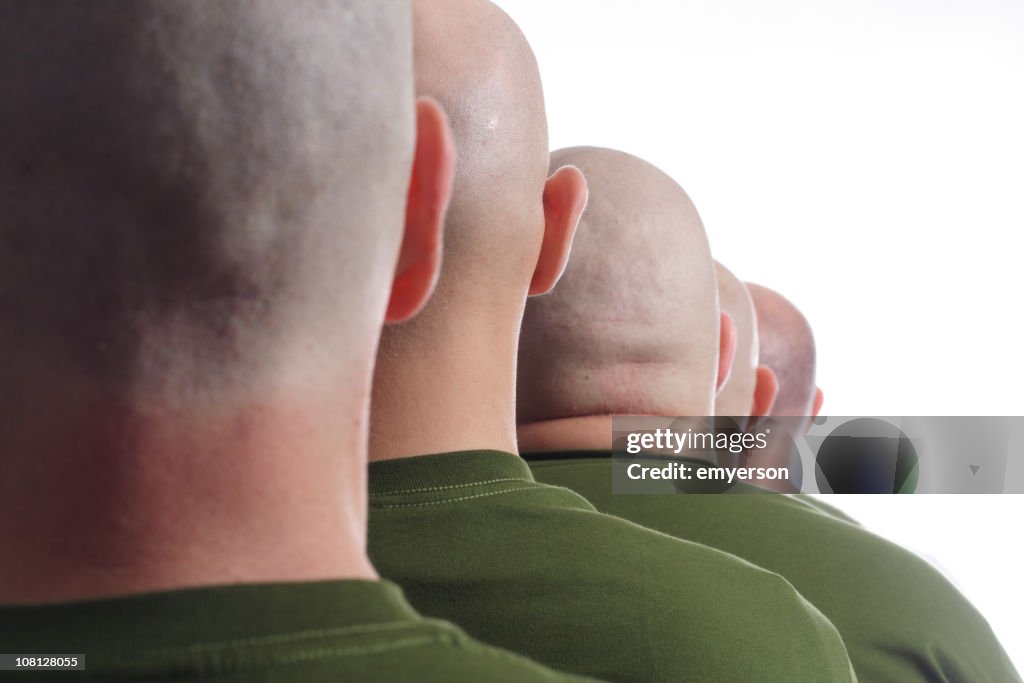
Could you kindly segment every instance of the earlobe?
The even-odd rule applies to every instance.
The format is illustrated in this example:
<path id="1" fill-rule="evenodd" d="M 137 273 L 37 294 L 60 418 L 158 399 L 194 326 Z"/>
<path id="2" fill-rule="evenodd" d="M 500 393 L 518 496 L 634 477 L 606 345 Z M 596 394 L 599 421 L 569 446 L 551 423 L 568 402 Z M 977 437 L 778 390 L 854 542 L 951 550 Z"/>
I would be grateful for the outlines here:
<path id="1" fill-rule="evenodd" d="M 733 367 L 737 342 L 737 334 L 735 324 L 731 317 L 723 311 L 720 315 L 720 343 L 717 376 L 716 392 L 720 391 L 728 380 Z"/>
<path id="2" fill-rule="evenodd" d="M 756 379 L 751 416 L 761 417 L 770 415 L 778 394 L 779 386 L 777 377 L 771 369 L 760 364 L 755 371 Z"/>
<path id="3" fill-rule="evenodd" d="M 438 104 L 426 97 L 417 101 L 417 136 L 407 202 L 405 230 L 385 320 L 389 323 L 403 322 L 416 315 L 428 301 L 438 280 L 441 265 L 444 221 L 454 182 L 455 154 L 452 134 L 446 115 Z"/>
<path id="4" fill-rule="evenodd" d="M 813 403 L 811 417 L 816 418 L 820 413 L 823 406 L 824 398 L 823 391 L 818 387 L 816 391 Z"/>
<path id="5" fill-rule="evenodd" d="M 547 180 L 544 192 L 545 227 L 542 245 L 529 290 L 530 296 L 547 293 L 554 288 L 566 268 L 575 231 L 585 208 L 588 198 L 586 181 L 581 171 L 575 167 L 567 166 L 560 169 Z"/>

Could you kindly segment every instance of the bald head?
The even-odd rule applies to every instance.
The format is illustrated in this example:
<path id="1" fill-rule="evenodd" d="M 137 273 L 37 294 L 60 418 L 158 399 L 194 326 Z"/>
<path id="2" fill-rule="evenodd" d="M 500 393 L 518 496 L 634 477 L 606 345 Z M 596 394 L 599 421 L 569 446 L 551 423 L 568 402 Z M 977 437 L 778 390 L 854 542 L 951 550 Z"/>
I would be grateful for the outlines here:
<path id="1" fill-rule="evenodd" d="M 745 285 L 730 271 L 721 264 L 715 263 L 721 311 L 729 315 L 734 324 L 736 332 L 736 348 L 732 367 L 727 380 L 719 391 L 715 401 L 715 415 L 744 417 L 750 414 L 757 382 L 757 370 L 759 353 L 756 316 L 753 301 Z"/>
<path id="2" fill-rule="evenodd" d="M 525 37 L 511 19 L 488 0 L 414 0 L 414 54 L 417 94 L 439 101 L 449 115 L 454 138 L 456 174 L 445 226 L 441 274 L 432 300 L 414 320 L 386 329 L 381 337 L 372 393 L 370 448 L 371 459 L 399 458 L 418 454 L 477 449 L 515 450 L 516 358 L 520 326 L 527 295 L 547 292 L 560 277 L 586 196 L 585 181 L 576 169 L 562 169 L 548 179 L 549 151 L 543 97 L 537 64 Z"/>
<path id="3" fill-rule="evenodd" d="M 476 285 L 498 284 L 485 292 L 488 297 L 516 291 L 511 282 L 528 281 L 536 260 L 544 227 L 543 192 L 549 157 L 547 126 L 540 77 L 535 57 L 520 29 L 501 9 L 486 0 L 414 0 L 416 86 L 418 94 L 436 99 L 448 113 L 454 133 L 457 157 L 455 186 L 446 226 L 444 263 L 438 299 L 472 294 Z"/>
<path id="4" fill-rule="evenodd" d="M 12 0 L 0 5 L 0 143 L 5 161 L 0 167 L 0 340 L 7 364 L 29 360 L 69 373 L 155 389 L 176 376 L 187 382 L 246 385 L 265 373 L 308 371 L 373 346 L 374 327 L 379 327 L 400 242 L 414 136 L 410 7 L 401 0 L 308 0 L 134 1 Z"/>
<path id="5" fill-rule="evenodd" d="M 719 319 L 715 273 L 703 224 L 690 198 L 672 179 L 648 163 L 622 152 L 596 148 L 573 148 L 554 153 L 553 163 L 576 165 L 588 179 L 590 195 L 565 276 L 551 295 L 531 300 L 526 310 L 520 347 L 519 418 L 521 423 L 575 416 L 615 414 L 710 415 L 718 358 Z"/>
<path id="6" fill-rule="evenodd" d="M 812 416 L 816 390 L 815 378 L 816 364 L 816 353 L 813 333 L 807 320 L 793 304 L 776 292 L 757 284 L 747 284 L 756 309 L 760 347 L 760 363 L 772 369 L 778 378 L 779 391 L 771 414 L 783 416 Z"/>

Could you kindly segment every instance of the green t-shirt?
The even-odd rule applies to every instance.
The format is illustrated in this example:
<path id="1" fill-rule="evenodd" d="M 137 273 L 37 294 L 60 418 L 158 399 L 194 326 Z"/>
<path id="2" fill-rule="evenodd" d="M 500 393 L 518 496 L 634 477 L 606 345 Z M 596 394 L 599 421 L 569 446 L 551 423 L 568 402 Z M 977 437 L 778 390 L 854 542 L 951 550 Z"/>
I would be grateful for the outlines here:
<path id="1" fill-rule="evenodd" d="M 525 462 L 515 454 L 493 451 L 468 451 L 370 463 L 369 556 L 382 575 L 402 585 L 411 603 L 424 614 L 454 621 L 477 639 L 519 652 L 554 668 L 620 683 L 630 681 L 639 683 L 699 681 L 758 683 L 851 681 L 854 677 L 842 642 L 832 625 L 780 577 L 727 554 L 696 544 L 683 542 L 598 512 L 571 490 L 535 483 Z"/>
<path id="2" fill-rule="evenodd" d="M 930 682 L 1008 683 L 1022 681 L 984 619 L 942 575 L 919 557 L 869 532 L 829 506 L 807 497 L 760 492 L 755 495 L 640 495 L 612 493 L 612 459 L 603 451 L 525 454 L 538 481 L 570 488 L 590 500 L 598 509 L 670 535 L 725 550 L 785 577 L 833 622 L 842 635 L 861 682 Z M 748 484 L 738 484 L 738 492 L 761 491 Z"/>
<path id="3" fill-rule="evenodd" d="M 85 672 L 0 672 L 1 680 L 64 680 L 138 682 L 195 681 L 282 683 L 361 683 L 480 682 L 582 683 L 582 679 L 556 674 L 520 656 L 477 643 L 448 623 L 421 618 L 403 599 L 400 589 L 387 582 L 339 581 L 295 584 L 242 585 L 193 589 L 53 605 L 0 606 L 0 652 L 28 654 L 84 654 Z"/>

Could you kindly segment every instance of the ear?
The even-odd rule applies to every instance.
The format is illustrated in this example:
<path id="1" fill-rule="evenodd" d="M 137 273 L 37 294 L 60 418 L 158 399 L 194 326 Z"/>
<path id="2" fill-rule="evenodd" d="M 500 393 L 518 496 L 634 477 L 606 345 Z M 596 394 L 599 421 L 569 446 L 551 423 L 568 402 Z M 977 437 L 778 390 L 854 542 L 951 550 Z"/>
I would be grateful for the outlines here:
<path id="1" fill-rule="evenodd" d="M 819 415 L 823 405 L 824 399 L 823 391 L 819 388 L 816 388 L 816 391 L 813 403 L 811 417 L 815 418 Z"/>
<path id="2" fill-rule="evenodd" d="M 768 366 L 759 365 L 755 372 L 756 381 L 751 415 L 756 416 L 769 416 L 778 394 L 779 386 L 776 374 Z"/>
<path id="3" fill-rule="evenodd" d="M 405 230 L 386 316 L 387 323 L 403 322 L 415 316 L 427 302 L 435 287 L 440 273 L 444 221 L 454 182 L 455 154 L 452 134 L 446 115 L 439 105 L 431 100 L 422 98 L 417 101 L 417 136 L 407 201 Z"/>
<path id="4" fill-rule="evenodd" d="M 731 373 L 735 357 L 737 341 L 737 333 L 734 321 L 726 312 L 720 312 L 720 331 L 719 354 L 717 376 L 716 392 L 720 391 L 727 381 Z"/>
<path id="5" fill-rule="evenodd" d="M 529 289 L 529 296 L 550 292 L 561 277 L 567 265 L 574 234 L 587 202 L 588 194 L 586 181 L 581 171 L 571 165 L 559 169 L 546 182 L 543 198 L 545 221 L 544 237 Z"/>

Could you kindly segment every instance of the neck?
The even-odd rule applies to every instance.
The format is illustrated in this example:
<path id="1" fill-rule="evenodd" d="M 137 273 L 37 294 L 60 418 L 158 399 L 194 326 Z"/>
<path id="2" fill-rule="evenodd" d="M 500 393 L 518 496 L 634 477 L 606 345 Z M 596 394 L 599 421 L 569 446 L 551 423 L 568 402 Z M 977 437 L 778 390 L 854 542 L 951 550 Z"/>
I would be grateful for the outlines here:
<path id="1" fill-rule="evenodd" d="M 453 316 L 453 321 L 440 321 L 424 315 L 398 328 L 386 328 L 378 357 L 374 384 L 370 438 L 370 460 L 384 460 L 446 452 L 483 449 L 518 452 L 515 425 L 515 388 L 520 315 Z"/>
<path id="2" fill-rule="evenodd" d="M 520 425 L 518 429 L 518 439 L 522 452 L 538 452 L 584 450 L 595 450 L 610 451 L 612 446 L 612 415 L 592 415 L 549 420 Z"/>
<path id="3" fill-rule="evenodd" d="M 376 577 L 365 553 L 365 397 L 340 397 L 336 390 L 295 389 L 260 392 L 258 400 L 220 397 L 204 405 L 172 404 L 157 399 L 106 395 L 85 383 L 66 378 L 51 383 L 28 377 L 0 398 L 0 426 L 5 474 L 0 483 L 0 603 L 31 603 L 72 600 L 207 585 Z"/>

